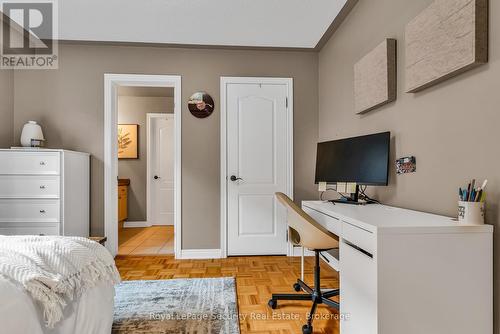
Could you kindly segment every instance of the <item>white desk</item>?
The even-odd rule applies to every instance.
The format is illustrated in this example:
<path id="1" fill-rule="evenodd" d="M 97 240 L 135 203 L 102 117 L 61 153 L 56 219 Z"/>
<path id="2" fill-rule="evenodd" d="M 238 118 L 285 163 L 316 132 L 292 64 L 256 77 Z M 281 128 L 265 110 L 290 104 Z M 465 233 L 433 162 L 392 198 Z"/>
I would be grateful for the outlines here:
<path id="1" fill-rule="evenodd" d="M 341 298 L 341 313 L 350 317 L 341 322 L 341 334 L 491 334 L 493 330 L 493 253 L 492 237 L 493 225 L 461 225 L 447 217 L 380 205 L 357 206 L 316 201 L 303 201 L 302 208 L 321 224 L 340 237 L 339 259 Z"/>

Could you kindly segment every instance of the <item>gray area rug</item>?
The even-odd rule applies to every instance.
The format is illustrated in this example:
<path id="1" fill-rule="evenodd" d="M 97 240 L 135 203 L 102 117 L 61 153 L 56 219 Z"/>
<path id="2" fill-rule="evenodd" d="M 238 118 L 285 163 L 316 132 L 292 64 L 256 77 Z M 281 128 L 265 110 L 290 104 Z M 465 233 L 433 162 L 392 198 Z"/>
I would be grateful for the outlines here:
<path id="1" fill-rule="evenodd" d="M 204 278 L 202 279 L 181 279 L 163 280 L 125 281 L 116 286 L 114 320 L 112 333 L 124 333 L 143 334 L 147 333 L 178 334 L 240 334 L 237 306 L 235 278 Z"/>

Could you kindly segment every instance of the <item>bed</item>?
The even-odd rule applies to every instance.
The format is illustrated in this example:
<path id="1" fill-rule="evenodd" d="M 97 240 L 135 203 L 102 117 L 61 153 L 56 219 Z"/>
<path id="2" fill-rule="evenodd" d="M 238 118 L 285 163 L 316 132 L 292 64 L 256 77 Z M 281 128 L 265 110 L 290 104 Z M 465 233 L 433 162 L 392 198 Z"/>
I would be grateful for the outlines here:
<path id="1" fill-rule="evenodd" d="M 110 334 L 113 320 L 115 284 L 114 280 L 94 276 L 96 282 L 79 293 L 73 299 L 65 298 L 66 304 L 62 309 L 62 314 L 52 326 L 47 325 L 47 316 L 43 310 L 47 311 L 33 295 L 20 282 L 7 276 L 11 271 L 4 269 L 0 273 L 0 333 L 16 334 Z M 102 252 L 96 245 L 89 245 Z M 5 261 L 0 264 L 0 269 L 5 265 Z M 3 247 L 0 243 L 0 256 Z M 89 251 L 89 255 L 98 253 Z M 80 259 L 81 248 L 78 254 Z M 0 262 L 5 259 L 0 257 Z M 86 281 L 91 278 L 85 277 Z M 3 254 L 8 254 L 4 250 Z"/>
<path id="2" fill-rule="evenodd" d="M 5 279 L 0 278 L 0 321 L 1 327 L 0 332 L 12 334 L 102 334 L 110 334 L 113 319 L 114 299 L 114 286 L 108 283 L 102 283 L 86 292 L 79 298 L 73 301 L 65 308 L 64 317 L 55 327 L 51 329 L 46 327 L 43 320 L 43 315 L 40 309 L 29 295 L 22 288 L 11 282 Z"/>

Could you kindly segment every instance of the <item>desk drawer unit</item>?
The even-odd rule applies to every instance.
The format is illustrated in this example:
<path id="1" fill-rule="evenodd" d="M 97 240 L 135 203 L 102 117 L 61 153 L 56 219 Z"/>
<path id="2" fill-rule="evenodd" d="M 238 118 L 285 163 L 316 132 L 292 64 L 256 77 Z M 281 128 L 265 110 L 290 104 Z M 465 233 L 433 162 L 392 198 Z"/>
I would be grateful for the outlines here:
<path id="1" fill-rule="evenodd" d="M 24 152 L 4 150 L 0 152 L 0 174 L 7 175 L 60 175 L 60 153 L 56 152 Z"/>
<path id="2" fill-rule="evenodd" d="M 45 198 L 58 199 L 60 196 L 60 180 L 59 176 L 36 176 L 2 175 L 0 178 L 0 198 L 11 198 L 15 199 L 26 198 Z"/>
<path id="3" fill-rule="evenodd" d="M 376 247 L 376 238 L 373 233 L 362 228 L 352 224 L 348 222 L 342 221 L 342 238 L 355 247 L 357 247 L 362 250 L 373 255 L 375 251 Z"/>
<path id="4" fill-rule="evenodd" d="M 341 311 L 345 318 L 341 322 L 340 326 L 342 334 L 377 334 L 377 266 L 374 258 L 354 245 L 342 239 L 340 244 L 341 274 L 341 289 L 340 293 L 341 307 Z"/>

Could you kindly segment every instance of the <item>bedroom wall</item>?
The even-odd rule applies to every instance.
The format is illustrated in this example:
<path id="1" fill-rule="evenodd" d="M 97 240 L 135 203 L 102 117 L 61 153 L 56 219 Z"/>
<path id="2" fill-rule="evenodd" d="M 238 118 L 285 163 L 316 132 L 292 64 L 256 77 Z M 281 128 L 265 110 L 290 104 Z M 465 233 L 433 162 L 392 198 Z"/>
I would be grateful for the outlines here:
<path id="1" fill-rule="evenodd" d="M 406 94 L 403 90 L 405 76 L 404 29 L 407 23 L 430 4 L 432 0 L 386 0 L 380 1 L 360 0 L 340 27 L 319 54 L 319 140 L 325 140 L 389 130 L 394 137 L 392 158 L 415 154 L 417 161 L 417 173 L 396 176 L 392 167 L 389 187 L 377 188 L 374 193 L 382 202 L 397 206 L 452 216 L 457 216 L 457 187 L 465 185 L 468 179 L 475 178 L 479 180 L 488 179 L 487 223 L 495 225 L 494 243 L 495 247 L 495 333 L 500 333 L 498 326 L 500 275 L 500 226 L 499 222 L 500 180 L 499 128 L 500 120 L 500 1 L 490 1 L 490 59 L 489 63 L 417 94 Z M 398 94 L 397 101 L 361 116 L 354 115 L 353 80 L 353 64 L 380 43 L 385 38 L 398 38 Z"/>
<path id="2" fill-rule="evenodd" d="M 13 104 L 13 89 L 14 83 L 13 78 L 14 78 L 12 70 L 0 70 L 0 140 L 0 148 L 9 148 L 13 143 L 13 113 L 14 109 Z"/>
<path id="3" fill-rule="evenodd" d="M 317 198 L 314 182 L 315 149 L 317 138 L 318 69 L 316 52 L 256 50 L 193 49 L 146 47 L 81 45 L 66 45 L 60 45 L 60 69 L 51 71 L 16 71 L 15 76 L 15 117 L 14 122 L 17 136 L 21 125 L 28 119 L 38 119 L 44 127 L 49 146 L 85 151 L 92 154 L 91 229 L 93 235 L 102 234 L 104 226 L 103 199 L 103 107 L 104 73 L 178 74 L 182 76 L 182 150 L 183 196 L 182 223 L 183 249 L 209 249 L 220 248 L 219 186 L 220 134 L 219 89 L 221 76 L 274 76 L 294 78 L 295 118 L 294 141 L 295 199 Z M 190 95 L 197 90 L 205 90 L 215 99 L 216 108 L 213 115 L 205 119 L 194 118 L 187 110 L 187 101 Z"/>
<path id="4" fill-rule="evenodd" d="M 147 177 L 147 126 L 146 117 L 147 113 L 173 113 L 174 109 L 174 102 L 172 97 L 132 96 L 118 96 L 118 124 L 138 124 L 138 159 L 120 159 L 118 163 L 118 170 L 119 178 L 128 178 L 131 182 L 129 186 L 128 201 L 128 221 L 147 221 L 147 203 L 146 199 Z M 171 90 L 173 94 L 173 88 L 165 88 Z"/>

